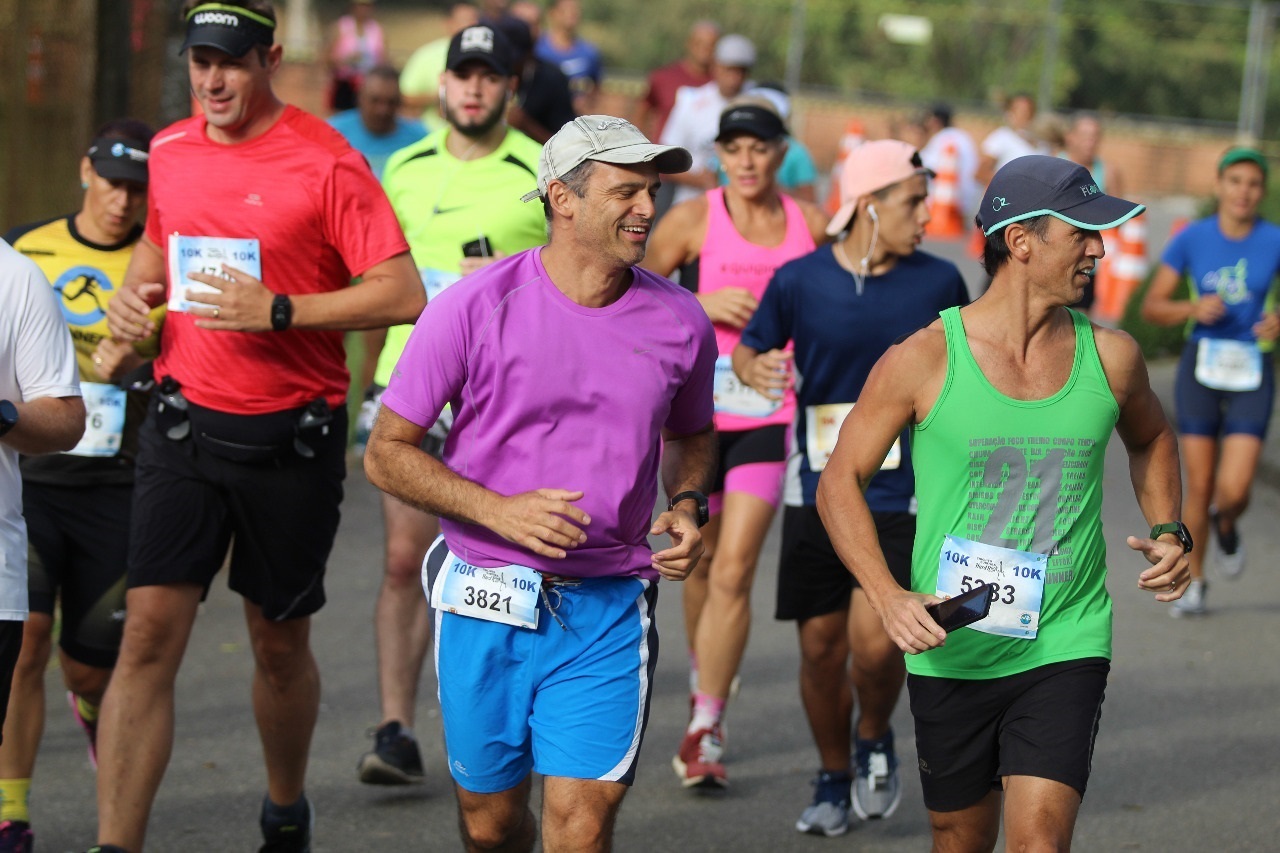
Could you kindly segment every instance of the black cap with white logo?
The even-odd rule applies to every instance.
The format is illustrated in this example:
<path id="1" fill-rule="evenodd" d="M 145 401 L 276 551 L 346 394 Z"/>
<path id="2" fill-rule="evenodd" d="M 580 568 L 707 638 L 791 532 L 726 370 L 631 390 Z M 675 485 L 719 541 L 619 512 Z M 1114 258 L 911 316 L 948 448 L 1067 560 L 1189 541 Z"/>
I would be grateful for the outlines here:
<path id="1" fill-rule="evenodd" d="M 503 76 L 512 76 L 513 52 L 508 39 L 502 32 L 486 25 L 476 25 L 464 29 L 454 35 L 449 44 L 446 61 L 446 68 L 451 71 L 455 71 L 463 64 L 470 61 L 481 61 Z"/>
<path id="2" fill-rule="evenodd" d="M 190 47 L 201 46 L 212 47 L 236 58 L 243 56 L 253 47 L 259 45 L 270 47 L 274 40 L 275 22 L 269 18 L 238 6 L 219 3 L 205 3 L 195 7 L 187 15 L 187 33 L 180 52 L 186 52 Z"/>
<path id="3" fill-rule="evenodd" d="M 787 135 L 787 129 L 782 119 L 775 109 L 762 103 L 746 103 L 737 102 L 729 104 L 720 115 L 717 142 L 723 142 L 733 135 L 746 134 L 765 141 L 770 141 Z"/>
<path id="4" fill-rule="evenodd" d="M 1116 227 L 1145 210 L 1146 206 L 1104 194 L 1087 169 L 1066 159 L 1044 155 L 1027 155 L 1010 161 L 995 174 L 984 195 L 978 215 L 983 233 L 988 236 L 1012 223 L 1048 214 L 1082 229 L 1100 231 Z"/>
<path id="5" fill-rule="evenodd" d="M 100 137 L 94 140 L 87 154 L 96 173 L 107 180 L 125 180 L 144 184 L 148 182 L 149 144 L 128 139 Z"/>

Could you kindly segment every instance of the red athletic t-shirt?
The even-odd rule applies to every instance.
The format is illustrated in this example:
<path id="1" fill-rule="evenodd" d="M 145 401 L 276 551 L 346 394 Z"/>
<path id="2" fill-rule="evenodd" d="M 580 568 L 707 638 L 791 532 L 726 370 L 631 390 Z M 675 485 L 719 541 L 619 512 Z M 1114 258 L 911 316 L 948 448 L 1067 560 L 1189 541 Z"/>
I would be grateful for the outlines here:
<path id="1" fill-rule="evenodd" d="M 392 208 L 364 159 L 330 125 L 291 105 L 263 136 L 232 146 L 209 140 L 203 115 L 181 121 L 158 133 L 151 146 L 147 236 L 168 255 L 168 235 L 258 239 L 261 252 L 262 281 L 275 293 L 298 294 L 330 292 L 346 287 L 353 276 L 409 249 Z M 163 328 L 155 375 L 175 377 L 192 403 L 236 414 L 259 414 L 300 407 L 323 395 L 335 407 L 344 403 L 349 380 L 341 331 L 289 330 L 255 333 L 206 330 L 196 327 L 191 314 L 170 311 Z"/>

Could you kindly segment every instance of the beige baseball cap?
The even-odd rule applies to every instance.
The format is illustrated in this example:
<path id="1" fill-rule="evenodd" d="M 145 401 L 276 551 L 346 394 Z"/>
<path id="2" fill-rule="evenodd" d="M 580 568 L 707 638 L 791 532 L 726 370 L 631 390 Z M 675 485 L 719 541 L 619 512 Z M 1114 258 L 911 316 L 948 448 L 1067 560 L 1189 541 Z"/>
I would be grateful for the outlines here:
<path id="1" fill-rule="evenodd" d="M 686 173 L 692 166 L 692 155 L 684 148 L 652 143 L 637 127 L 627 120 L 607 115 L 589 115 L 579 117 L 567 123 L 544 144 L 540 158 L 536 189 L 522 196 L 522 201 L 527 202 L 546 196 L 550 182 L 561 178 L 588 159 L 618 165 L 653 163 L 661 174 Z"/>

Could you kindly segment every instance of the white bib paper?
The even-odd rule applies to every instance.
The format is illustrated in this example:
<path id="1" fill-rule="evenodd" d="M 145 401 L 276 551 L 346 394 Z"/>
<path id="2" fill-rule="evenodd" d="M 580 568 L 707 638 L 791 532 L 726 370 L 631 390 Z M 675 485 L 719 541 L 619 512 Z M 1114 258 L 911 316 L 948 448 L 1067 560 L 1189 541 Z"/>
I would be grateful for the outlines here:
<path id="1" fill-rule="evenodd" d="M 199 299 L 203 295 L 217 293 L 216 289 L 189 279 L 189 273 L 201 273 L 231 280 L 223 270 L 224 264 L 244 272 L 258 280 L 262 280 L 260 244 L 256 238 L 230 238 L 189 236 L 172 233 L 168 243 L 168 264 L 170 295 L 167 306 L 169 311 L 186 312 L 193 308 L 208 307 Z"/>
<path id="2" fill-rule="evenodd" d="M 854 407 L 854 403 L 830 403 L 810 406 L 806 407 L 806 448 L 810 470 L 816 473 L 823 471 L 835 447 L 843 422 Z M 901 466 L 901 438 L 895 440 L 879 470 L 895 470 Z"/>
<path id="3" fill-rule="evenodd" d="M 939 556 L 939 568 L 936 595 L 945 600 L 959 595 L 985 583 L 996 585 L 989 616 L 967 627 L 989 634 L 1024 639 L 1036 639 L 1046 579 L 1047 555 L 1014 550 L 972 541 L 952 535 L 946 535 Z"/>
<path id="4" fill-rule="evenodd" d="M 1195 378 L 1204 386 L 1218 390 L 1231 391 L 1251 391 L 1260 388 L 1262 380 L 1262 357 L 1256 343 L 1208 338 L 1203 338 L 1198 342 L 1195 372 Z"/>
<path id="5" fill-rule="evenodd" d="M 486 568 L 469 565 L 448 551 L 444 567 L 432 587 L 431 606 L 437 610 L 529 629 L 536 629 L 538 622 L 538 601 L 542 580 L 541 574 L 532 568 L 512 565 L 493 568 Z"/>
<path id="6" fill-rule="evenodd" d="M 420 268 L 419 273 L 429 302 L 437 297 L 447 288 L 459 280 L 462 276 L 455 272 L 449 272 L 428 268 Z"/>
<path id="7" fill-rule="evenodd" d="M 116 455 L 121 447 L 126 411 L 126 392 L 117 386 L 109 384 L 81 382 L 83 402 L 86 410 L 86 427 L 82 438 L 72 450 L 65 452 L 69 455 L 88 457 L 111 457 Z"/>
<path id="8" fill-rule="evenodd" d="M 717 413 L 749 417 L 765 417 L 777 411 L 781 405 L 781 400 L 771 400 L 744 383 L 733 372 L 731 356 L 724 355 L 717 358 L 714 379 L 714 406 Z"/>

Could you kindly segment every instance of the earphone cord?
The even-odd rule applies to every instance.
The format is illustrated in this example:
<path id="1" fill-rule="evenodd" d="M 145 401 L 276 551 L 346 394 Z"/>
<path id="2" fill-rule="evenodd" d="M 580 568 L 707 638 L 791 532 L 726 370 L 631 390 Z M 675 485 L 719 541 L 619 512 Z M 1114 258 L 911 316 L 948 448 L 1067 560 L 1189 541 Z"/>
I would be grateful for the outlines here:
<path id="1" fill-rule="evenodd" d="M 864 290 L 865 279 L 869 274 L 869 263 L 878 242 L 878 219 L 873 219 L 873 232 L 868 252 L 861 260 L 859 265 L 861 272 L 855 270 L 843 247 L 843 242 L 836 242 L 835 249 L 843 259 L 849 271 L 855 282 L 856 295 L 861 296 Z"/>

